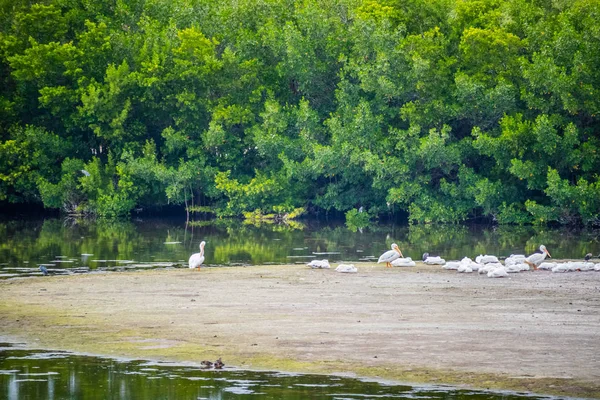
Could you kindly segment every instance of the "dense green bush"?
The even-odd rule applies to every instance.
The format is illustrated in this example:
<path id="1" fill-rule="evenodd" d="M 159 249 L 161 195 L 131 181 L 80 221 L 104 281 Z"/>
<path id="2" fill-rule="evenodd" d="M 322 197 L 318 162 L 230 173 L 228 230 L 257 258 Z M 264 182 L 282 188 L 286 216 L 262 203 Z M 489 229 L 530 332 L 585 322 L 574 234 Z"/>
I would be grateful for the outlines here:
<path id="1" fill-rule="evenodd" d="M 600 67 L 600 0 L 577 0 L 569 2 L 426 0 L 310 0 L 299 2 L 284 0 L 178 0 L 85 2 L 16 0 L 0 4 L 0 202 L 42 203 L 45 207 L 109 217 L 126 215 L 135 208 L 175 204 L 209 208 L 220 215 L 240 215 L 245 212 L 280 213 L 300 207 L 313 211 L 351 212 L 362 204 L 373 215 L 408 213 L 410 221 L 455 223 L 479 217 L 503 224 L 549 223 L 600 224 Z"/>

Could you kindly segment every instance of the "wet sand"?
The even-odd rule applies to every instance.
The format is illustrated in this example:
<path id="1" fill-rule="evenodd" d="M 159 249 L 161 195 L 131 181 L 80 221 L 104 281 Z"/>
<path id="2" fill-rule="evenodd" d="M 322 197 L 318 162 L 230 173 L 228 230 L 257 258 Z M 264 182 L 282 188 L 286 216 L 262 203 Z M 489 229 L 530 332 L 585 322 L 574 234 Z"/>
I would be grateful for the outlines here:
<path id="1" fill-rule="evenodd" d="M 141 271 L 16 279 L 0 281 L 0 335 L 26 342 L 33 347 L 75 351 L 108 356 L 196 362 L 222 357 L 227 366 L 295 372 L 340 373 L 414 383 L 450 384 L 485 389 L 507 389 L 565 396 L 600 398 L 600 272 L 554 274 L 546 271 L 524 272 L 495 280 L 476 274 L 462 274 L 418 263 L 417 267 L 388 269 L 372 263 L 356 263 L 358 274 L 341 274 L 331 270 L 315 270 L 298 265 L 189 269 Z"/>

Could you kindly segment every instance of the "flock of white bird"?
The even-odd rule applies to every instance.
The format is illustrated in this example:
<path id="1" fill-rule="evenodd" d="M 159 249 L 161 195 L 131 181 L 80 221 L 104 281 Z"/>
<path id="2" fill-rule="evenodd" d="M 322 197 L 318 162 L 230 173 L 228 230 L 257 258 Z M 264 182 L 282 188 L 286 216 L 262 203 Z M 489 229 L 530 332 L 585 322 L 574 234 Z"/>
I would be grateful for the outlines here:
<path id="1" fill-rule="evenodd" d="M 470 273 L 477 272 L 492 278 L 506 277 L 510 273 L 515 273 L 532 269 L 549 270 L 556 273 L 579 271 L 600 271 L 600 263 L 590 262 L 591 254 L 587 254 L 584 261 L 552 262 L 546 262 L 546 257 L 552 257 L 544 245 L 540 245 L 539 251 L 528 256 L 517 254 L 512 254 L 504 260 L 504 265 L 495 255 L 479 255 L 473 261 L 470 257 L 465 257 L 459 261 L 447 261 L 439 256 L 432 256 L 427 253 L 423 254 L 423 263 L 431 265 L 441 265 L 443 269 L 456 271 L 462 273 Z M 390 250 L 382 254 L 378 259 L 378 263 L 386 263 L 386 267 L 414 267 L 417 263 L 410 257 L 404 257 L 397 244 L 393 243 Z M 188 263 L 190 269 L 199 269 L 205 259 L 204 252 L 205 242 L 203 241 L 199 244 L 200 252 L 191 255 Z M 315 269 L 331 269 L 328 259 L 323 260 L 313 260 L 306 265 Z M 339 264 L 334 271 L 345 273 L 355 273 L 359 270 L 352 264 Z"/>
<path id="2" fill-rule="evenodd" d="M 443 269 L 450 270 L 455 270 L 461 273 L 468 273 L 477 272 L 493 278 L 506 277 L 510 273 L 515 273 L 532 269 L 549 270 L 556 273 L 561 272 L 586 271 L 600 271 L 600 263 L 595 264 L 589 261 L 591 254 L 586 255 L 586 261 L 550 262 L 545 262 L 547 256 L 551 258 L 550 253 L 544 245 L 540 245 L 539 251 L 528 256 L 517 254 L 512 254 L 504 260 L 504 265 L 495 255 L 479 255 L 473 261 L 470 257 L 465 257 L 461 260 L 447 262 L 439 256 L 430 256 L 427 252 L 423 256 L 423 263 L 431 265 L 441 265 Z M 407 266 L 415 266 L 416 264 L 410 257 L 404 258 L 401 252 L 396 244 L 392 244 L 392 250 L 386 252 L 379 258 L 378 263 L 385 262 L 387 267 L 396 266 L 400 267 Z"/>

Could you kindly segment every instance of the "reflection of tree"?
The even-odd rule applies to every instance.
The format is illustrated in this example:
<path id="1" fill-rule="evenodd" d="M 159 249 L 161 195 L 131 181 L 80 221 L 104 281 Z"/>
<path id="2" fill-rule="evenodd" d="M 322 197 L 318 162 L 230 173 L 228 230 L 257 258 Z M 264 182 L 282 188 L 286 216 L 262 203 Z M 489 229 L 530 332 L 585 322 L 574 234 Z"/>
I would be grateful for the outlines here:
<path id="1" fill-rule="evenodd" d="M 442 225 L 396 225 L 372 224 L 361 233 L 353 232 L 340 221 L 303 220 L 302 225 L 280 224 L 246 224 L 240 219 L 219 219 L 186 226 L 184 221 L 163 220 L 127 221 L 73 220 L 66 224 L 60 219 L 47 219 L 42 221 L 0 221 L 0 265 L 0 271 L 6 272 L 15 267 L 36 269 L 39 263 L 50 263 L 58 256 L 68 257 L 73 263 L 57 264 L 56 268 L 87 266 L 94 268 L 119 265 L 114 261 L 110 264 L 92 260 L 132 260 L 145 263 L 162 262 L 186 264 L 190 254 L 197 252 L 201 240 L 207 241 L 205 265 L 285 263 L 303 263 L 313 258 L 327 258 L 333 262 L 376 258 L 395 241 L 406 255 L 418 260 L 424 252 L 436 253 L 449 260 L 486 253 L 505 257 L 512 253 L 531 254 L 542 244 L 546 245 L 554 258 L 582 258 L 587 252 L 600 253 L 599 230 L 512 226 Z M 94 254 L 87 258 L 82 254 Z"/>

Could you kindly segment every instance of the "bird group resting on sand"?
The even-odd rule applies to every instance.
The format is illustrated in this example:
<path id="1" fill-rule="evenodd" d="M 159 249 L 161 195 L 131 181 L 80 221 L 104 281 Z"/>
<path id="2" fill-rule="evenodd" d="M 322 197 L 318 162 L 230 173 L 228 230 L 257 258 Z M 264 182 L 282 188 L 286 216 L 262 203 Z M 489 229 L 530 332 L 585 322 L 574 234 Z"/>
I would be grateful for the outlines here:
<path id="1" fill-rule="evenodd" d="M 594 257 L 592 253 L 585 254 L 584 261 L 572 261 L 559 263 L 555 262 L 545 262 L 546 258 L 552 258 L 546 246 L 542 244 L 536 252 L 528 256 L 520 254 L 512 254 L 504 259 L 504 264 L 495 255 L 478 255 L 473 261 L 470 257 L 465 257 L 459 261 L 448 261 L 437 255 L 433 255 L 426 252 L 422 257 L 423 264 L 432 265 L 441 265 L 444 270 L 457 270 L 457 272 L 468 273 L 476 271 L 480 274 L 485 274 L 489 277 L 504 277 L 511 273 L 532 270 L 550 270 L 554 272 L 587 271 L 600 271 L 600 263 L 595 264 L 589 260 L 596 258 L 600 258 L 600 254 Z M 409 257 L 404 257 L 397 243 L 391 243 L 391 249 L 380 255 L 377 263 L 386 263 L 386 268 L 397 267 L 413 267 L 417 264 Z M 202 241 L 199 246 L 201 252 L 190 255 L 188 264 L 190 269 L 199 269 L 205 260 L 204 250 L 206 242 Z M 306 265 L 314 269 L 331 269 L 328 259 L 310 261 Z M 357 273 L 357 268 L 352 264 L 339 264 L 334 271 L 345 273 Z M 39 267 L 43 274 L 47 274 L 46 270 Z"/>

